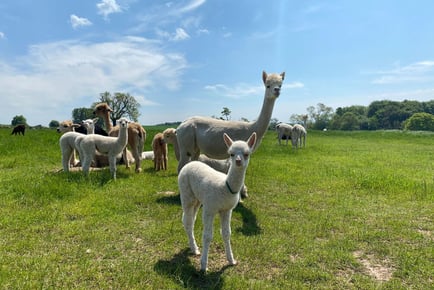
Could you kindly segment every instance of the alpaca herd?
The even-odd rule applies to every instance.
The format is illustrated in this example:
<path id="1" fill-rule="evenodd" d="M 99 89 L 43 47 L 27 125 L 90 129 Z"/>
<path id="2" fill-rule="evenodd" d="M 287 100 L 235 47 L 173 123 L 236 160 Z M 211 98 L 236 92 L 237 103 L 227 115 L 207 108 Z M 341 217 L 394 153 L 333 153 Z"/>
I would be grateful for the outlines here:
<path id="1" fill-rule="evenodd" d="M 299 148 L 307 146 L 306 145 L 306 138 L 307 132 L 305 128 L 301 125 L 300 124 L 296 124 L 293 126 L 284 123 L 280 123 L 276 125 L 276 130 L 278 134 L 278 137 L 277 135 L 279 145 L 281 145 L 281 141 L 282 139 L 286 139 L 286 146 L 288 143 L 288 139 L 290 139 L 292 144 L 292 147 L 295 149 Z"/>
<path id="2" fill-rule="evenodd" d="M 172 144 L 178 164 L 178 184 L 181 203 L 183 211 L 182 222 L 189 241 L 189 245 L 193 254 L 199 255 L 200 251 L 194 237 L 194 225 L 199 208 L 203 208 L 203 245 L 200 267 L 202 271 L 207 271 L 209 246 L 212 240 L 214 217 L 218 212 L 220 216 L 221 229 L 227 260 L 230 265 L 236 265 L 230 242 L 231 230 L 230 226 L 232 211 L 243 197 L 247 197 L 247 189 L 244 184 L 245 176 L 251 154 L 257 150 L 268 128 L 275 102 L 280 95 L 285 73 L 277 74 L 268 74 L 264 71 L 261 75 L 265 90 L 262 108 L 257 119 L 253 122 L 227 121 L 204 117 L 192 117 L 183 122 L 176 128 L 169 128 L 155 135 L 152 141 L 152 151 L 143 152 L 146 136 L 146 132 L 140 124 L 131 122 L 124 118 L 117 119 L 117 126 L 112 125 L 109 114 L 113 111 L 105 102 L 95 106 L 94 115 L 103 119 L 107 131 L 106 136 L 96 133 L 96 123 L 99 119 L 90 119 L 82 121 L 82 125 L 86 130 L 86 135 L 74 131 L 81 126 L 66 120 L 59 125 L 58 132 L 63 134 L 59 140 L 62 156 L 63 171 L 68 172 L 72 166 L 81 165 L 83 173 L 87 176 L 92 165 L 109 166 L 112 178 L 116 179 L 116 166 L 122 156 L 127 168 L 135 161 L 135 172 L 141 172 L 141 160 L 153 159 L 155 171 L 167 169 L 168 144 Z M 279 123 L 277 127 L 279 143 L 285 135 L 287 144 L 290 137 L 293 146 L 298 147 L 298 139 L 305 145 L 306 129 Z M 77 150 L 80 161 L 75 158 Z M 106 162 L 100 162 L 101 158 L 105 158 Z"/>

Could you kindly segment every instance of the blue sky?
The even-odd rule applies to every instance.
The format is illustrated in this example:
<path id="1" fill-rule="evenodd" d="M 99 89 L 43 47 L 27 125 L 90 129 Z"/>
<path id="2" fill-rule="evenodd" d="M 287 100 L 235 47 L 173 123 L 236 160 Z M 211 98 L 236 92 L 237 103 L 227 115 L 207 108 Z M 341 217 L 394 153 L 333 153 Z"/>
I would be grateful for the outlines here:
<path id="1" fill-rule="evenodd" d="M 261 78 L 262 70 L 269 72 L 287 72 L 281 95 L 274 106 L 273 117 L 288 123 L 290 115 L 306 113 L 306 107 L 322 103 L 335 109 L 340 106 L 366 105 L 375 100 L 402 100 L 407 99 L 425 101 L 434 99 L 434 1 L 337 1 L 308 1 L 272 0 L 268 1 L 186 0 L 175 1 L 101 0 L 1 0 L 0 8 L 0 124 L 9 124 L 15 115 L 24 115 L 30 125 L 47 125 L 52 120 L 70 120 L 72 109 L 79 107 L 89 107 L 104 91 L 130 93 L 141 103 L 139 121 L 144 125 L 183 120 L 192 115 L 219 116 L 224 106 L 232 111 L 232 119 L 256 119 L 262 106 L 264 90 Z"/>

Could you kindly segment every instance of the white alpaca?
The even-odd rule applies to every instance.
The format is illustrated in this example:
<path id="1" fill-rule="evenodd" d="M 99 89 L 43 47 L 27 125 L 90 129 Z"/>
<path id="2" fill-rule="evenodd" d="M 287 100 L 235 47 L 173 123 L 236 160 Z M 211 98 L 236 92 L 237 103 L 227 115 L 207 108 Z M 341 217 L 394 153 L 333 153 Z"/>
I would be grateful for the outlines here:
<path id="1" fill-rule="evenodd" d="M 127 144 L 128 138 L 128 120 L 124 118 L 120 118 L 117 122 L 120 128 L 118 137 L 103 136 L 99 135 L 87 135 L 81 140 L 79 144 L 80 148 L 79 151 L 83 156 L 82 166 L 83 172 L 87 175 L 89 171 L 90 165 L 95 156 L 95 152 L 98 150 L 100 153 L 108 155 L 109 164 L 111 173 L 113 178 L 116 179 L 116 156 L 122 152 Z"/>
<path id="2" fill-rule="evenodd" d="M 67 172 L 71 166 L 73 167 L 78 166 L 79 162 L 77 158 L 76 149 L 74 143 L 75 138 L 80 135 L 72 134 L 67 134 L 70 136 L 64 137 L 63 142 L 63 148 L 61 143 L 62 157 L 62 163 L 64 171 Z M 56 132 L 63 134 L 70 132 L 75 132 L 76 127 L 77 129 L 81 125 L 73 123 L 70 119 L 60 122 Z M 64 156 L 69 156 L 69 165 L 65 165 L 63 160 Z"/>
<path id="3" fill-rule="evenodd" d="M 200 153 L 202 153 L 213 159 L 225 159 L 229 157 L 224 143 L 221 137 L 224 132 L 236 139 L 241 140 L 247 139 L 253 132 L 257 133 L 257 141 L 254 150 L 260 145 L 261 140 L 268 128 L 272 113 L 275 101 L 280 95 L 281 88 L 285 73 L 277 74 L 268 74 L 264 71 L 262 76 L 265 87 L 265 93 L 263 105 L 259 116 L 256 121 L 252 122 L 232 121 L 227 121 L 204 117 L 193 117 L 188 119 L 179 125 L 177 129 L 177 136 L 180 153 L 180 158 L 178 166 L 178 171 L 191 160 L 198 160 Z"/>
<path id="4" fill-rule="evenodd" d="M 208 255 L 209 248 L 213 235 L 213 224 L 215 215 L 219 212 L 221 223 L 221 230 L 227 259 L 230 265 L 234 265 L 237 263 L 233 256 L 230 242 L 231 230 L 230 226 L 232 211 L 239 201 L 240 197 L 239 193 L 244 183 L 245 174 L 249 161 L 250 155 L 253 151 L 257 138 L 255 131 L 246 142 L 242 141 L 233 141 L 225 132 L 223 135 L 224 144 L 228 147 L 227 151 L 230 156 L 230 167 L 227 175 L 218 171 L 203 163 L 198 161 L 193 161 L 185 165 L 181 170 L 178 177 L 178 182 L 183 213 L 182 221 L 189 240 L 189 244 L 191 251 L 198 256 L 200 252 L 194 237 L 194 225 L 199 207 L 203 204 L 203 253 L 201 259 L 201 271 L 207 271 Z"/>
<path id="5" fill-rule="evenodd" d="M 75 159 L 74 154 L 75 154 L 75 150 L 79 151 L 75 144 L 76 139 L 86 135 L 80 134 L 82 133 L 72 132 L 67 132 L 61 136 L 59 140 L 59 144 L 61 149 L 62 159 L 62 163 L 63 171 L 65 172 L 69 172 L 70 170 L 71 165 L 76 166 L 79 162 L 79 161 Z"/>
<path id="6" fill-rule="evenodd" d="M 214 169 L 223 173 L 227 174 L 230 164 L 230 158 L 224 159 L 214 159 L 210 158 L 203 154 L 199 154 L 198 161 L 202 162 L 208 165 Z M 172 128 L 168 128 L 163 131 L 163 138 L 167 144 L 172 144 L 173 146 L 176 158 L 179 162 L 179 147 L 176 134 L 176 129 Z M 248 198 L 247 187 L 244 185 L 241 191 L 241 198 Z"/>
<path id="7" fill-rule="evenodd" d="M 295 124 L 293 127 L 291 134 L 291 140 L 293 148 L 297 149 L 299 147 L 305 147 L 306 145 L 306 137 L 307 133 L 305 129 L 302 125 L 298 124 Z"/>
<path id="8" fill-rule="evenodd" d="M 135 172 L 141 172 L 141 160 L 144 143 L 146 139 L 146 132 L 143 127 L 139 124 L 134 122 L 130 122 L 128 126 L 128 143 L 135 161 Z M 119 126 L 113 127 L 113 126 L 110 120 L 110 114 L 113 110 L 109 107 L 107 103 L 101 103 L 95 106 L 94 114 L 102 118 L 103 118 L 109 136 L 117 137 L 119 133 Z M 130 167 L 128 158 L 127 157 L 127 148 L 125 147 L 123 154 L 125 163 L 127 168 Z"/>
<path id="9" fill-rule="evenodd" d="M 293 127 L 291 125 L 283 123 L 278 123 L 280 124 L 276 125 L 276 129 L 278 133 L 278 139 L 279 145 L 281 145 L 281 141 L 285 136 L 286 141 L 286 145 L 288 145 L 288 139 L 291 139 L 291 135 Z"/>

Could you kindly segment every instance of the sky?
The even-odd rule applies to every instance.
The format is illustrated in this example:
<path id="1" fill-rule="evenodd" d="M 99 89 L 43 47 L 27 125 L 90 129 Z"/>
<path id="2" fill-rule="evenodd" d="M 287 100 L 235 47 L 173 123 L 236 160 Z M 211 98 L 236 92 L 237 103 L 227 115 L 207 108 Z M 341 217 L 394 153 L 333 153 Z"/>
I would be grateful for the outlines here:
<path id="1" fill-rule="evenodd" d="M 31 126 L 40 125 L 47 126 L 51 120 L 61 121 L 71 119 L 73 108 L 90 107 L 103 92 L 131 94 L 140 104 L 140 124 L 147 125 L 180 121 L 195 115 L 220 117 L 224 107 L 230 108 L 232 120 L 246 119 L 251 121 L 257 119 L 263 102 L 264 90 L 261 73 L 286 73 L 280 97 L 275 102 L 273 117 L 287 123 L 292 114 L 306 114 L 308 107 L 321 103 L 334 109 L 354 105 L 368 106 L 374 100 L 409 100 L 428 101 L 434 99 L 434 1 L 428 0 L 403 1 L 381 0 L 352 1 L 342 0 L 318 1 L 272 0 L 268 1 L 246 0 L 181 0 L 175 1 L 151 0 L 1 0 L 0 5 L 0 124 L 10 124 L 14 116 L 23 115 Z"/>

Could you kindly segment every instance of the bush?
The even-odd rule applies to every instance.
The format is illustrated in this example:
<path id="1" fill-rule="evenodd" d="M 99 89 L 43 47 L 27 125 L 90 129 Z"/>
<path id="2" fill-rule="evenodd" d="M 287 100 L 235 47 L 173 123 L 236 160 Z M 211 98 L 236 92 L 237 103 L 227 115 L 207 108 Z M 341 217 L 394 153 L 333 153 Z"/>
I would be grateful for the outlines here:
<path id="1" fill-rule="evenodd" d="M 406 120 L 404 127 L 404 129 L 408 130 L 429 131 L 434 131 L 434 115 L 427 113 L 414 113 L 410 118 Z"/>

